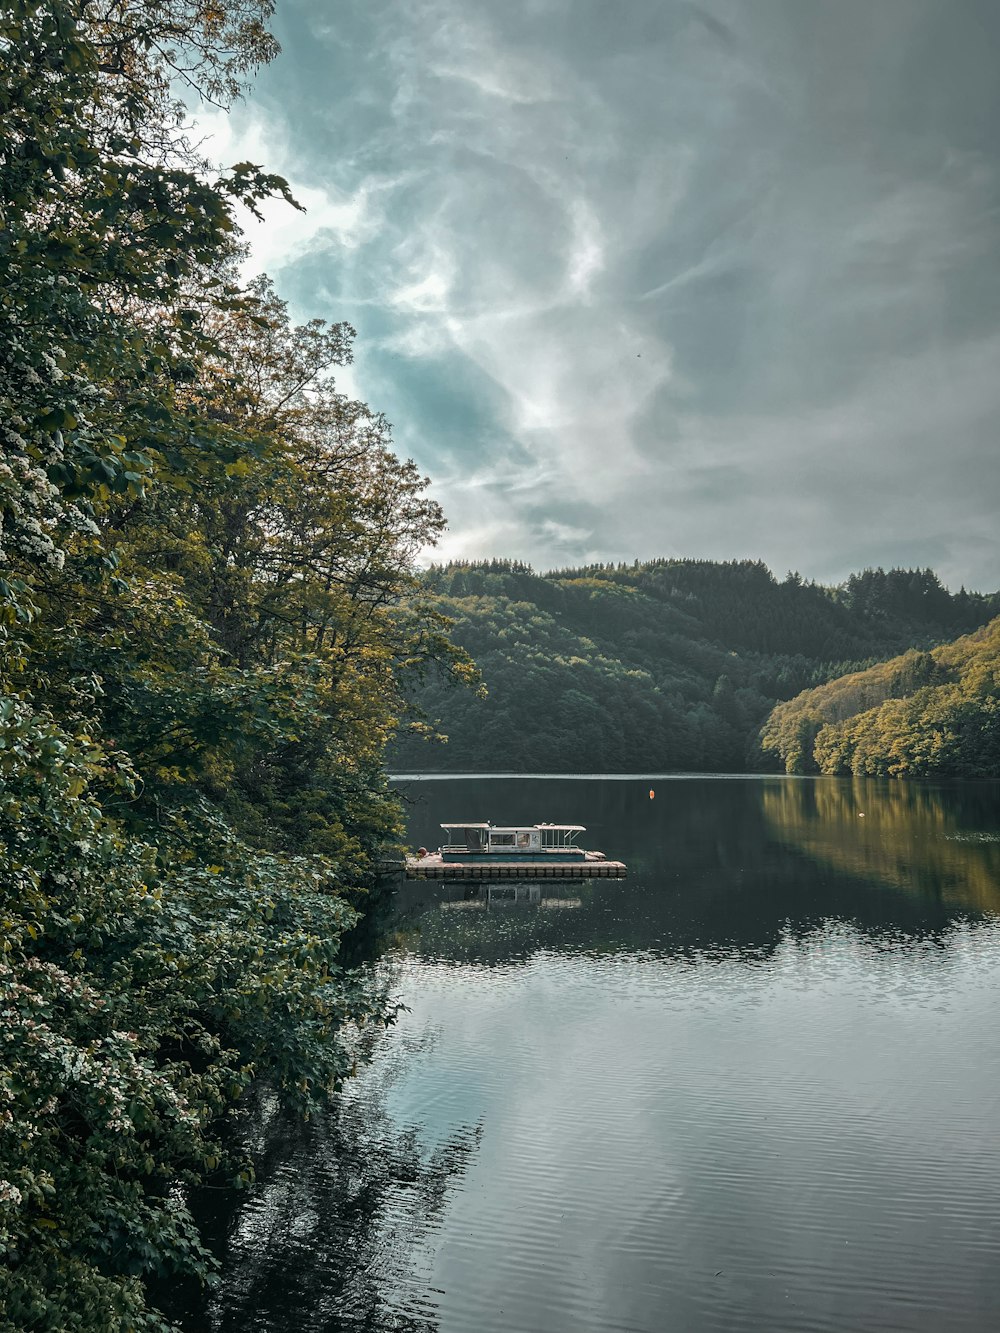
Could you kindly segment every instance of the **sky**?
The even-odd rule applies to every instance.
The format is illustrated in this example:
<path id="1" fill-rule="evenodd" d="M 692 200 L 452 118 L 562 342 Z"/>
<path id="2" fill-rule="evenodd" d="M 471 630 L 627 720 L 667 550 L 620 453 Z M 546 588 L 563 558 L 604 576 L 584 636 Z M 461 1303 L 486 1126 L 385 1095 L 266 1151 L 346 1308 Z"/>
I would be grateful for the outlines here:
<path id="1" fill-rule="evenodd" d="M 652 558 L 763 559 L 773 570 L 835 584 L 865 566 L 933 566 L 946 584 L 991 591 L 1000 586 L 1000 78 L 1000 4 L 995 0 L 346 0 L 278 0 L 275 29 L 284 50 L 230 115 L 200 113 L 206 153 L 225 164 L 249 158 L 287 176 L 306 214 L 276 204 L 247 229 L 254 271 L 266 269 L 297 318 L 348 320 L 358 331 L 355 360 L 341 386 L 389 416 L 399 453 L 417 461 L 450 523 L 433 559 L 515 557 L 543 570 L 584 563 Z"/>

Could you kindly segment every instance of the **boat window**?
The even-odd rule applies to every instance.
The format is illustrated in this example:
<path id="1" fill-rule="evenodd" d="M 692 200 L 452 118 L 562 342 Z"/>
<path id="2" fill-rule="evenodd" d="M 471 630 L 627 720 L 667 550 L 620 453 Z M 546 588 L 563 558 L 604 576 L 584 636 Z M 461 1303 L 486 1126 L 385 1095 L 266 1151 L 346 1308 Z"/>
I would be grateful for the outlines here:
<path id="1" fill-rule="evenodd" d="M 528 848 L 530 844 L 530 835 L 526 832 L 518 834 L 517 839 L 517 845 L 521 848 Z"/>
<path id="2" fill-rule="evenodd" d="M 515 846 L 515 833 L 492 833 L 490 839 L 491 845 L 498 846 Z"/>

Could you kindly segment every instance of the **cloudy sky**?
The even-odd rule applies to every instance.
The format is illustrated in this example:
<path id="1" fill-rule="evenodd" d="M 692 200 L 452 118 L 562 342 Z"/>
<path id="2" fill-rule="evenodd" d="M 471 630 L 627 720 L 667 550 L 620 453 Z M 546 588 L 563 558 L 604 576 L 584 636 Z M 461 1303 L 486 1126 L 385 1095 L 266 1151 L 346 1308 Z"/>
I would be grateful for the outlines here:
<path id="1" fill-rule="evenodd" d="M 451 524 L 436 557 L 516 556 L 544 569 L 585 561 L 673 556 L 760 559 L 829 583 L 867 565 L 933 565 L 948 584 L 993 590 L 1000 584 L 1000 477 L 996 441 L 1000 404 L 1000 5 L 996 0 L 374 0 L 278 0 L 277 30 L 284 52 L 230 118 L 204 116 L 211 154 L 228 163 L 248 156 L 289 177 L 308 214 L 275 207 L 264 224 L 247 227 L 257 266 L 268 269 L 296 315 L 350 320 L 360 334 L 347 387 L 390 416 L 399 449 L 428 473 Z"/>

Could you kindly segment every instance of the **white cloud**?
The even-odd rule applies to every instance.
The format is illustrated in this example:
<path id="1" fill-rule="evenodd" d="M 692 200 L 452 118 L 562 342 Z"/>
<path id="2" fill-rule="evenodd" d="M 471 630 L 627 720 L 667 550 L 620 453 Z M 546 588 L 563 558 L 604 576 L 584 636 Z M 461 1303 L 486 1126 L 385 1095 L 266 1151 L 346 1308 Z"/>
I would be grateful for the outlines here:
<path id="1" fill-rule="evenodd" d="M 477 0 L 390 0 L 384 7 L 350 6 L 333 36 L 313 21 L 310 36 L 341 62 L 329 92 L 296 86 L 295 50 L 286 43 L 284 86 L 298 128 L 290 134 L 282 97 L 271 93 L 266 114 L 251 103 L 227 127 L 208 116 L 224 159 L 250 158 L 286 175 L 310 209 L 306 217 L 269 205 L 267 223 L 247 226 L 258 260 L 295 289 L 299 312 L 344 316 L 308 303 L 352 288 L 359 326 L 359 377 L 367 375 L 373 401 L 395 421 L 402 452 L 434 461 L 435 489 L 452 522 L 443 553 L 520 555 L 538 565 L 595 555 L 754 555 L 816 577 L 840 577 L 867 557 L 938 564 L 951 580 L 997 584 L 996 469 L 987 464 L 1000 397 L 994 390 L 1000 303 L 995 227 L 1000 181 L 992 140 L 973 141 L 997 95 L 983 68 L 967 88 L 956 71 L 942 101 L 934 8 L 887 0 L 861 22 L 820 6 L 809 30 L 734 0 L 715 0 L 708 15 L 688 5 L 630 6 L 576 25 L 561 5 Z M 952 61 L 976 66 L 975 33 L 947 22 Z M 894 61 L 877 54 L 892 34 Z"/>
<path id="2" fill-rule="evenodd" d="M 433 315 L 446 315 L 449 309 L 456 276 L 456 262 L 446 248 L 430 236 L 416 247 L 407 244 L 399 248 L 398 255 L 412 254 L 410 261 L 400 265 L 401 270 L 399 284 L 387 292 L 385 298 L 388 304 L 404 314 Z"/>
<path id="3" fill-rule="evenodd" d="M 588 295 L 592 278 L 604 268 L 603 236 L 599 221 L 593 209 L 582 200 L 573 200 L 570 210 L 573 227 L 573 234 L 568 257 L 567 273 L 569 293 L 583 297 Z"/>
<path id="4" fill-rule="evenodd" d="M 238 208 L 237 219 L 252 249 L 245 268 L 248 273 L 266 272 L 275 275 L 313 250 L 334 246 L 355 249 L 373 236 L 381 221 L 375 195 L 385 188 L 385 182 L 366 181 L 354 192 L 339 197 L 331 190 L 304 183 L 299 177 L 295 151 L 284 122 L 266 119 L 252 108 L 237 107 L 231 114 L 208 109 L 196 117 L 195 134 L 206 157 L 222 168 L 249 160 L 287 179 L 294 199 L 306 210 L 302 213 L 280 199 L 265 200 L 259 207 L 263 222 L 245 208 Z"/>
<path id="5" fill-rule="evenodd" d="M 438 79 L 461 81 L 482 97 L 518 105 L 550 101 L 556 95 L 557 83 L 553 80 L 551 63 L 529 51 L 512 49 L 498 40 L 495 30 L 485 15 L 475 15 L 468 4 L 444 4 L 429 5 L 422 19 L 430 51 L 427 63 L 429 73 Z"/>

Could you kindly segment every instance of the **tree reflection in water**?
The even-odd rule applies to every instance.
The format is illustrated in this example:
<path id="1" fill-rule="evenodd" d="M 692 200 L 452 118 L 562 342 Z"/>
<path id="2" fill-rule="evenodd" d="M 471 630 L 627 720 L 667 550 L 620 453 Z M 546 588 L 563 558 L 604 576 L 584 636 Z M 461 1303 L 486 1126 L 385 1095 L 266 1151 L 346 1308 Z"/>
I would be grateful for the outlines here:
<path id="1" fill-rule="evenodd" d="M 885 780 L 856 778 L 775 785 L 762 792 L 762 809 L 775 835 L 819 863 L 898 891 L 930 897 L 951 907 L 995 914 L 1000 912 L 1000 843 L 996 830 L 996 788 L 988 784 L 954 785 L 951 789 Z"/>
<path id="2" fill-rule="evenodd" d="M 468 1221 L 487 1214 L 531 1245 L 550 1242 L 569 1191 L 585 1236 L 601 1233 L 589 1189 L 594 1141 L 621 1148 L 625 1186 L 617 1195 L 624 1234 L 658 1140 L 616 1138 L 622 1087 L 638 1089 L 644 1117 L 657 1112 L 669 1150 L 658 1168 L 668 1179 L 679 1161 L 689 1162 L 690 1231 L 713 1254 L 734 1207 L 757 1221 L 765 1243 L 788 1248 L 804 1302 L 819 1282 L 816 1328 L 843 1288 L 823 1287 L 809 1247 L 853 1226 L 871 1244 L 871 1281 L 885 1260 L 901 1293 L 914 1282 L 929 1302 L 953 1290 L 980 1327 L 969 1284 L 989 1282 L 966 1235 L 962 1207 L 985 1236 L 994 1222 L 988 1160 L 966 1177 L 964 1152 L 984 1153 L 983 1108 L 996 1091 L 988 1062 L 954 1078 L 950 1040 L 934 1015 L 949 1012 L 992 966 L 1000 874 L 997 783 L 949 787 L 849 779 L 677 780 L 666 799 L 648 802 L 649 782 L 430 783 L 413 840 L 426 838 L 455 809 L 503 809 L 504 819 L 530 822 L 532 807 L 556 821 L 580 822 L 629 863 L 628 880 L 553 886 L 507 901 L 489 901 L 462 886 L 418 881 L 397 886 L 388 915 L 369 917 L 370 945 L 388 951 L 372 972 L 407 995 L 420 1019 L 380 1035 L 371 1061 L 332 1114 L 308 1125 L 287 1122 L 263 1101 L 245 1121 L 259 1180 L 249 1195 L 202 1197 L 199 1217 L 222 1262 L 223 1278 L 210 1303 L 186 1320 L 189 1331 L 429 1333 L 441 1323 L 475 1329 L 485 1289 L 499 1290 L 521 1250 L 486 1255 Z M 579 1107 L 579 1162 L 574 1166 L 572 1137 L 537 1139 L 535 1123 L 499 1173 L 473 1121 L 481 1113 L 490 1131 L 509 1122 L 497 1069 L 513 1088 L 538 1087 L 561 1107 Z M 829 1144 L 852 1143 L 856 1097 L 868 1097 L 883 1136 L 869 1172 L 852 1168 L 852 1146 L 840 1176 L 816 1172 Z M 574 1327 L 558 1283 L 523 1265 L 514 1284 L 524 1307 L 550 1326 Z M 611 1302 L 595 1327 L 659 1328 L 654 1279 L 639 1269 L 637 1304 Z M 567 1035 L 565 1050 L 607 1050 L 609 1075 L 575 1077 L 573 1060 L 539 1063 L 543 1020 Z M 713 1327 L 778 1326 L 766 1292 L 754 1310 L 719 1306 Z M 903 1188 L 928 1249 L 912 1264 L 891 1208 Z M 663 998 L 628 1066 L 628 1021 L 615 996 L 640 1013 L 659 987 Z M 517 1006 L 502 1042 L 494 1019 L 498 989 L 539 1003 Z M 787 1199 L 769 1212 L 775 1160 L 785 1160 L 787 1141 L 806 1146 L 788 1155 Z M 685 1253 L 668 1270 L 695 1303 L 703 1294 Z M 580 1037 L 580 1016 L 606 997 L 604 1026 Z M 740 1145 L 720 1195 L 714 1173 L 729 1141 Z M 723 1097 L 711 1072 L 716 1066 L 743 1071 Z M 979 1038 L 956 1019 L 953 1044 L 960 1053 Z M 807 1011 L 794 995 L 797 978 L 822 1001 Z M 537 1232 L 521 1229 L 524 1198 L 535 1200 Z M 564 1162 L 558 1188 L 531 1164 Z M 744 1163 L 757 1149 L 758 1192 L 750 1189 Z M 788 1240 L 790 1216 L 804 1217 L 801 1247 Z M 830 1212 L 799 1207 L 818 1191 Z M 919 1288 L 926 1256 L 937 1276 Z M 475 1195 L 461 1179 L 477 1166 Z M 924 1159 L 940 1165 L 939 1175 L 921 1173 Z M 778 1109 L 783 1130 L 763 1128 Z M 728 1241 L 741 1254 L 743 1230 Z M 900 1062 L 882 1058 L 898 1045 Z"/>
<path id="3" fill-rule="evenodd" d="M 288 1125 L 261 1166 L 259 1188 L 238 1214 L 226 1248 L 224 1279 L 213 1300 L 211 1327 L 221 1333 L 252 1329 L 285 1330 L 397 1330 L 416 1333 L 436 1327 L 435 1310 L 424 1279 L 433 1254 L 431 1243 L 449 1193 L 478 1144 L 479 1128 L 463 1128 L 426 1154 L 414 1128 L 399 1134 L 388 1119 L 383 1106 L 363 1095 L 343 1103 L 338 1113 L 308 1125 Z M 427 1263 L 415 1262 L 423 1252 Z"/>
<path id="4" fill-rule="evenodd" d="M 428 1333 L 437 1327 L 437 1308 L 428 1282 L 436 1238 L 447 1202 L 480 1142 L 481 1125 L 455 1127 L 441 1140 L 429 1145 L 419 1126 L 402 1124 L 388 1112 L 387 1103 L 399 1064 L 419 1053 L 399 1032 L 389 1031 L 393 1058 L 378 1060 L 359 1082 L 349 1085 L 332 1111 L 309 1122 L 281 1113 L 266 1091 L 245 1114 L 243 1142 L 256 1167 L 256 1183 L 248 1193 L 203 1194 L 193 1202 L 205 1236 L 221 1259 L 222 1277 L 207 1301 L 180 1298 L 185 1310 L 167 1309 L 190 1332 L 240 1333 L 261 1329 L 273 1333 L 376 1333 Z"/>

